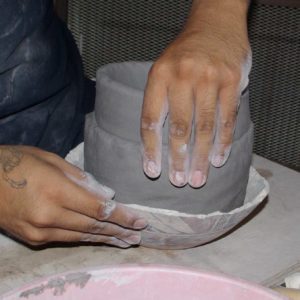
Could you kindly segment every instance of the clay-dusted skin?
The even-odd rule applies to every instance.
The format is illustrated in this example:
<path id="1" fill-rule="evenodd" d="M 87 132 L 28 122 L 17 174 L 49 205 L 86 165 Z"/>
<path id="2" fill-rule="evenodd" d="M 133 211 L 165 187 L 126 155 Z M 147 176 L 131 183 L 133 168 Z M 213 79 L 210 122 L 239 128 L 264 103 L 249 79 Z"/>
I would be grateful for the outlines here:
<path id="1" fill-rule="evenodd" d="M 98 181 L 112 188 L 116 193 L 115 200 L 127 204 L 135 204 L 155 208 L 169 209 L 185 213 L 198 214 L 208 214 L 216 211 L 227 212 L 243 205 L 248 179 L 252 153 L 253 129 L 249 113 L 248 92 L 246 91 L 241 97 L 232 151 L 227 163 L 222 168 L 215 168 L 211 166 L 207 182 L 201 189 L 195 189 L 187 185 L 182 188 L 175 187 L 169 181 L 168 176 L 167 153 L 168 127 L 168 120 L 166 120 L 163 137 L 163 151 L 162 174 L 157 180 L 150 180 L 143 172 L 141 159 L 140 118 L 145 87 L 149 70 L 151 66 L 151 62 L 127 62 L 123 63 L 106 65 L 97 72 L 97 91 L 95 109 L 93 113 L 89 114 L 86 120 L 85 135 L 85 151 L 84 155 L 85 169 L 94 175 Z"/>

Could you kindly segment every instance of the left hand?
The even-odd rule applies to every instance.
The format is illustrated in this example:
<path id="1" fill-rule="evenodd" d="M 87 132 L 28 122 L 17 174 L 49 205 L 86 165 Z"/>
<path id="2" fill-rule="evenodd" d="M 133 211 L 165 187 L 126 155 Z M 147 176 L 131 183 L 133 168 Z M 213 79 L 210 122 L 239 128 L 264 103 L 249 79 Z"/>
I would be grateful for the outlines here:
<path id="1" fill-rule="evenodd" d="M 124 248 L 139 244 L 141 237 L 140 230 L 147 226 L 147 221 L 125 206 L 112 200 L 114 192 L 98 183 L 93 177 L 67 162 L 59 156 L 34 147 L 22 146 L 11 146 L 0 145 L 0 228 L 19 239 L 31 245 L 40 245 L 51 242 L 89 242 L 104 243 Z"/>
<path id="2" fill-rule="evenodd" d="M 169 112 L 169 179 L 176 186 L 183 186 L 187 183 L 196 188 L 206 183 L 210 161 L 216 167 L 221 167 L 226 161 L 229 155 L 232 143 L 239 100 L 242 91 L 248 84 L 248 77 L 251 66 L 251 51 L 247 35 L 246 14 L 239 18 L 230 9 L 218 11 L 218 9 L 205 11 L 205 8 L 201 8 L 201 13 L 194 17 L 198 24 L 188 23 L 186 28 L 153 65 L 148 77 L 141 120 L 141 131 L 143 146 L 143 164 L 145 173 L 152 178 L 158 177 L 161 173 L 162 127 L 167 114 Z M 189 158 L 189 149 L 193 118 L 195 129 L 195 139 L 192 151 L 192 157 Z"/>

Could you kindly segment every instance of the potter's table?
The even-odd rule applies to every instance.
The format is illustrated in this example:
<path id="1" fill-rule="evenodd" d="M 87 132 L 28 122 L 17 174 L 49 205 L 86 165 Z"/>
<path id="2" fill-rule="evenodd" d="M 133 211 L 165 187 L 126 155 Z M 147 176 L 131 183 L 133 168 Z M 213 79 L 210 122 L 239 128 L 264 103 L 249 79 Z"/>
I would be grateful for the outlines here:
<path id="1" fill-rule="evenodd" d="M 285 274 L 296 270 L 300 271 L 300 173 L 284 167 L 256 155 L 253 164 L 260 174 L 269 181 L 271 191 L 269 197 L 263 206 L 239 228 L 229 235 L 212 243 L 194 249 L 170 251 L 147 249 L 143 247 L 124 250 L 103 246 L 86 246 L 50 248 L 36 251 L 27 248 L 4 236 L 0 235 L 0 293 L 4 292 L 40 277 L 60 272 L 68 271 L 79 268 L 99 266 L 106 264 L 145 263 L 179 265 L 216 271 L 223 272 L 267 285 L 271 285 L 280 282 Z"/>

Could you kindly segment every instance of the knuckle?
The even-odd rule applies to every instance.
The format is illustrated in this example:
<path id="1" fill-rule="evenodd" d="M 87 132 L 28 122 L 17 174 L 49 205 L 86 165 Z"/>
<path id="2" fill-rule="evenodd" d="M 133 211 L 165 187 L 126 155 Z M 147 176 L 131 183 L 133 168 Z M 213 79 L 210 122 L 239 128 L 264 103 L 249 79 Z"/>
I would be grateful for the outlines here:
<path id="1" fill-rule="evenodd" d="M 41 228 L 43 228 L 52 225 L 52 221 L 47 214 L 41 212 L 32 216 L 31 224 L 36 227 Z"/>
<path id="2" fill-rule="evenodd" d="M 144 115 L 141 119 L 141 130 L 145 132 L 154 132 L 158 131 L 159 127 L 159 122 L 156 118 L 145 116 Z"/>
<path id="3" fill-rule="evenodd" d="M 193 73 L 195 68 L 195 61 L 193 58 L 187 57 L 182 59 L 181 59 L 178 64 L 177 69 L 178 67 L 178 73 L 179 77 L 184 79 L 189 77 L 192 76 Z"/>
<path id="4" fill-rule="evenodd" d="M 197 122 L 196 127 L 196 132 L 201 133 L 203 133 L 212 134 L 214 130 L 214 119 L 212 118 L 202 118 L 202 121 L 201 119 Z"/>
<path id="5" fill-rule="evenodd" d="M 227 131 L 229 130 L 230 131 L 234 129 L 236 121 L 236 113 L 237 112 L 233 111 L 229 113 L 227 117 L 222 120 L 221 121 L 221 129 Z"/>
<path id="6" fill-rule="evenodd" d="M 88 234 L 89 233 L 86 233 L 82 234 L 82 235 L 80 239 L 81 242 L 96 242 L 98 237 L 96 236 L 98 235 Z"/>
<path id="7" fill-rule="evenodd" d="M 168 66 L 165 62 L 156 61 L 152 66 L 149 72 L 149 75 L 147 75 L 151 78 L 161 78 L 165 77 L 168 72 L 169 67 Z"/>
<path id="8" fill-rule="evenodd" d="M 28 243 L 31 245 L 39 245 L 47 242 L 47 237 L 46 239 L 45 235 L 38 231 L 28 230 L 26 230 L 24 235 L 27 242 Z"/>
<path id="9" fill-rule="evenodd" d="M 229 119 L 221 121 L 221 125 L 223 129 L 228 130 L 232 130 L 234 128 L 235 124 L 234 120 L 232 119 Z"/>
<path id="10" fill-rule="evenodd" d="M 171 122 L 170 127 L 169 133 L 171 138 L 182 139 L 186 138 L 189 134 L 189 123 L 184 120 L 177 120 Z"/>
<path id="11" fill-rule="evenodd" d="M 110 199 L 105 199 L 104 202 L 101 202 L 98 207 L 97 212 L 97 216 L 96 218 L 100 220 L 105 220 L 109 219 L 117 207 L 117 206 L 116 202 Z"/>
<path id="12" fill-rule="evenodd" d="M 209 65 L 204 69 L 203 73 L 204 73 L 203 75 L 205 79 L 209 82 L 216 82 L 218 79 L 219 75 L 219 71 L 217 67 L 213 65 Z"/>
<path id="13" fill-rule="evenodd" d="M 107 223 L 95 221 L 96 222 L 94 222 L 88 226 L 88 232 L 93 233 L 101 233 L 105 231 L 106 231 L 106 230 L 108 226 L 108 224 Z"/>

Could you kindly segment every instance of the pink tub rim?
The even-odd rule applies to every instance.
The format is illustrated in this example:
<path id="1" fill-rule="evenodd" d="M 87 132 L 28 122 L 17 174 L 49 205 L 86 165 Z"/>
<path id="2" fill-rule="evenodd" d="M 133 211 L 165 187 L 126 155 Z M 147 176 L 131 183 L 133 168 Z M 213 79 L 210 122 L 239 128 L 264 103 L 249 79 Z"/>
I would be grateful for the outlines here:
<path id="1" fill-rule="evenodd" d="M 290 299 L 282 295 L 277 292 L 253 282 L 242 279 L 231 275 L 199 269 L 177 265 L 151 264 L 121 264 L 119 265 L 104 265 L 96 267 L 81 268 L 70 271 L 58 273 L 40 278 L 16 288 L 10 291 L 0 295 L 0 300 L 5 300 L 13 296 L 17 296 L 24 292 L 38 287 L 42 284 L 59 277 L 64 277 L 68 275 L 86 273 L 92 275 L 90 279 L 97 278 L 93 273 L 98 272 L 104 272 L 104 271 L 117 274 L 126 270 L 132 271 L 155 272 L 180 273 L 188 275 L 200 276 L 204 278 L 209 278 L 218 281 L 225 281 L 231 285 L 240 287 L 246 289 L 254 289 L 258 291 L 263 295 L 274 297 L 274 300 L 288 300 Z"/>

